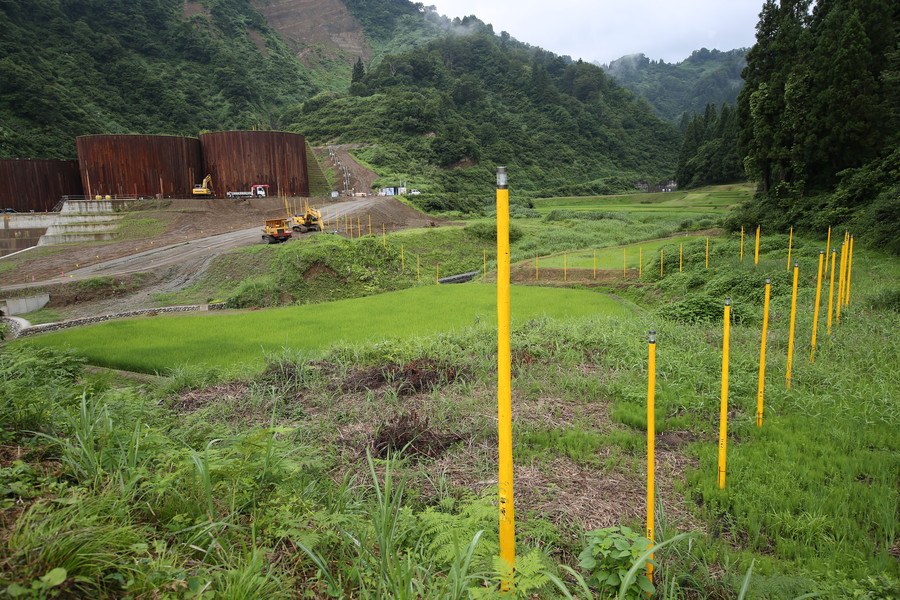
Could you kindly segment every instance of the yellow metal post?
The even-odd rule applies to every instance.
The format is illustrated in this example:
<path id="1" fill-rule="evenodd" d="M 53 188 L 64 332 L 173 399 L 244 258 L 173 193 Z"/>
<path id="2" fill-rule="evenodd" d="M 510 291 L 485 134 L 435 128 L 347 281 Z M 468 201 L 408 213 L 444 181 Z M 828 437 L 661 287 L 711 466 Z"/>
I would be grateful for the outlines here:
<path id="1" fill-rule="evenodd" d="M 361 225 L 360 218 L 358 215 L 357 220 L 357 238 L 361 237 Z"/>
<path id="2" fill-rule="evenodd" d="M 845 305 L 849 307 L 850 293 L 850 287 L 852 271 L 853 254 L 854 246 L 854 238 L 851 234 L 850 238 L 850 242 L 848 254 L 847 277 L 846 287 L 845 294 Z"/>
<path id="3" fill-rule="evenodd" d="M 596 253 L 597 253 L 596 249 L 593 249 L 593 279 L 596 279 Z"/>
<path id="4" fill-rule="evenodd" d="M 740 249 L 740 261 L 743 262 L 744 254 L 744 241 L 745 231 L 743 225 L 741 228 Z"/>
<path id="5" fill-rule="evenodd" d="M 816 348 L 817 338 L 817 331 L 819 318 L 821 293 L 823 276 L 824 250 L 820 250 L 818 265 L 816 290 L 813 319 L 810 356 L 810 363 L 814 362 L 814 356 Z"/>
<path id="6" fill-rule="evenodd" d="M 757 407 L 757 426 L 761 427 L 763 423 L 765 384 L 766 356 L 767 336 L 771 288 L 771 280 L 767 277 L 765 288 L 764 307 L 760 353 L 760 362 L 758 378 Z"/>
<path id="7" fill-rule="evenodd" d="M 436 285 L 439 285 L 439 264 L 438 262 L 435 266 L 435 281 Z"/>
<path id="8" fill-rule="evenodd" d="M 506 167 L 497 167 L 497 253 L 498 265 L 497 288 L 498 338 L 498 446 L 499 530 L 500 556 L 509 570 L 509 579 L 511 583 L 515 566 L 515 539 L 513 483 L 511 381 L 510 302 L 509 200 Z"/>
<path id="9" fill-rule="evenodd" d="M 679 272 L 683 272 L 683 243 L 679 243 Z"/>
<path id="10" fill-rule="evenodd" d="M 483 249 L 483 278 L 486 278 L 486 249 Z"/>
<path id="11" fill-rule="evenodd" d="M 786 270 L 790 273 L 791 266 L 790 268 L 791 263 L 792 245 L 793 227 L 791 227 L 789 237 L 789 244 Z"/>
<path id="12" fill-rule="evenodd" d="M 831 264 L 831 268 L 829 290 L 828 310 L 826 322 L 827 322 L 826 332 L 829 336 L 831 333 L 833 309 L 834 286 L 836 254 L 836 249 L 832 249 Z"/>
<path id="13" fill-rule="evenodd" d="M 421 280 L 420 279 L 420 259 L 419 255 L 416 256 L 417 266 L 417 281 Z"/>
<path id="14" fill-rule="evenodd" d="M 825 255 L 825 259 L 824 272 L 827 273 L 829 266 L 829 260 L 831 256 L 830 237 L 831 239 L 831 226 L 829 226 L 827 232 L 827 237 Z"/>
<path id="15" fill-rule="evenodd" d="M 401 245 L 401 270 L 405 271 L 405 252 L 404 247 L 405 246 Z"/>
<path id="16" fill-rule="evenodd" d="M 664 273 L 664 252 L 661 248 L 660 253 L 660 276 L 663 277 Z"/>
<path id="17" fill-rule="evenodd" d="M 755 244 L 755 249 L 754 260 L 756 266 L 759 262 L 760 238 L 760 226 L 758 225 L 756 229 Z"/>
<path id="18" fill-rule="evenodd" d="M 720 420 L 718 454 L 718 488 L 724 489 L 726 480 L 727 440 L 728 398 L 728 377 L 730 342 L 730 298 L 726 298 L 724 309 L 724 328 L 722 362 L 721 396 L 720 401 Z"/>
<path id="19" fill-rule="evenodd" d="M 567 281 L 567 252 L 564 252 L 564 281 Z"/>
<path id="20" fill-rule="evenodd" d="M 793 272 L 793 280 L 791 310 L 789 332 L 789 337 L 787 357 L 786 380 L 787 389 L 791 389 L 792 372 L 793 356 L 795 335 L 796 311 L 799 270 L 799 264 L 795 261 Z"/>
<path id="21" fill-rule="evenodd" d="M 535 264 L 535 281 L 539 281 L 539 256 L 537 252 L 536 251 Z"/>
<path id="22" fill-rule="evenodd" d="M 841 252 L 838 267 L 839 272 L 838 277 L 838 290 L 836 299 L 835 314 L 835 322 L 840 325 L 841 310 L 843 299 L 845 279 L 846 254 L 847 244 L 843 243 L 841 247 Z"/>
<path id="23" fill-rule="evenodd" d="M 383 247 L 386 247 L 386 232 L 385 225 L 383 222 L 382 226 L 383 232 Z"/>
<path id="24" fill-rule="evenodd" d="M 372 235 L 372 225 L 371 216 L 369 213 L 368 218 L 368 231 L 369 235 Z"/>
<path id="25" fill-rule="evenodd" d="M 639 278 L 643 277 L 642 276 L 642 247 L 639 247 Z"/>
<path id="26" fill-rule="evenodd" d="M 646 518 L 646 534 L 652 545 L 654 541 L 655 511 L 655 398 L 656 376 L 656 332 L 651 330 L 649 334 L 648 353 L 648 380 L 647 403 L 647 495 Z M 647 575 L 652 583 L 654 566 L 648 562 L 647 569 Z"/>
<path id="27" fill-rule="evenodd" d="M 623 279 L 626 278 L 626 258 L 627 252 L 625 247 L 623 247 Z"/>
<path id="28" fill-rule="evenodd" d="M 706 240 L 705 261 L 705 268 L 707 268 L 708 270 L 709 262 L 709 238 L 707 235 Z"/>

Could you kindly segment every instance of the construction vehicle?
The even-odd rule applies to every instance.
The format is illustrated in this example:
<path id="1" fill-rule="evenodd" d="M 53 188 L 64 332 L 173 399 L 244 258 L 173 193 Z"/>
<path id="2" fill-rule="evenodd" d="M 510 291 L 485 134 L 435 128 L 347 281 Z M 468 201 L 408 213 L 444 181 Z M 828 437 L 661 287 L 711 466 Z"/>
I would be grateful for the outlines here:
<path id="1" fill-rule="evenodd" d="M 265 225 L 262 229 L 263 234 L 261 239 L 268 244 L 274 244 L 284 242 L 290 240 L 292 235 L 291 230 L 290 220 L 281 218 L 275 219 L 266 219 Z"/>
<path id="2" fill-rule="evenodd" d="M 197 196 L 214 197 L 214 192 L 212 188 L 212 182 L 211 175 L 207 174 L 206 176 L 200 184 L 196 184 L 193 186 L 192 195 Z"/>
<path id="3" fill-rule="evenodd" d="M 228 191 L 225 195 L 229 198 L 264 198 L 268 196 L 268 191 L 269 185 L 259 184 L 251 185 L 250 191 Z"/>
<path id="4" fill-rule="evenodd" d="M 291 217 L 291 222 L 293 231 L 303 233 L 311 231 L 324 231 L 324 226 L 321 211 L 317 210 L 306 203 L 302 214 L 298 212 Z"/>

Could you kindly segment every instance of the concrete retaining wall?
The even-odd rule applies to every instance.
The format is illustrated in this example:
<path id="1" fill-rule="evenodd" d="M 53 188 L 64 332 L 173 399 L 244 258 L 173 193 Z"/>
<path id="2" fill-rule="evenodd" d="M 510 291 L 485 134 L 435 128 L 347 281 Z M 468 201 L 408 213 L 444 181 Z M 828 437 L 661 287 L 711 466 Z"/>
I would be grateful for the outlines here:
<path id="1" fill-rule="evenodd" d="M 21 298 L 0 299 L 0 309 L 6 315 L 15 315 L 22 314 L 38 310 L 42 308 L 49 302 L 50 298 L 49 294 L 42 294 Z"/>

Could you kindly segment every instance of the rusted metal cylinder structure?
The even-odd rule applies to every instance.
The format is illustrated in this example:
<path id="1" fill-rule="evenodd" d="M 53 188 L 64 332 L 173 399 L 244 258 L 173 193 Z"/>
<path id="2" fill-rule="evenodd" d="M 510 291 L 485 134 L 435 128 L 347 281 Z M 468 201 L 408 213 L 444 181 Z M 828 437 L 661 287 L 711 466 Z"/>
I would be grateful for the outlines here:
<path id="1" fill-rule="evenodd" d="M 0 208 L 11 208 L 19 212 L 49 212 L 60 200 L 63 195 L 83 195 L 83 191 L 77 160 L 40 160 L 10 159 L 0 161 Z"/>
<path id="2" fill-rule="evenodd" d="M 299 134 L 273 131 L 227 131 L 201 134 L 200 136 L 205 172 L 211 174 L 214 188 L 218 196 L 222 197 L 229 191 L 246 191 L 256 184 L 269 185 L 270 195 L 281 194 L 288 196 L 309 196 L 309 186 L 305 137 Z"/>
<path id="3" fill-rule="evenodd" d="M 193 185 L 201 182 L 205 174 L 202 167 L 202 159 L 199 140 L 195 138 L 151 135 L 92 135 L 77 137 L 76 145 L 84 193 L 89 196 L 97 195 L 163 197 L 190 197 Z"/>

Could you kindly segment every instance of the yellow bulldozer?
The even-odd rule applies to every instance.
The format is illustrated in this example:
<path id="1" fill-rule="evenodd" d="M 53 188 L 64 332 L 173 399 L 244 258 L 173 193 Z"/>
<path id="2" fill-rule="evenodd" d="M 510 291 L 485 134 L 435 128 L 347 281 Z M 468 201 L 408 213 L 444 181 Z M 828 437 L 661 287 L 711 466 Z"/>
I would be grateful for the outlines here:
<path id="1" fill-rule="evenodd" d="M 212 182 L 211 175 L 208 173 L 201 183 L 193 185 L 192 194 L 194 196 L 202 196 L 211 198 L 215 196 L 214 190 L 212 188 Z"/>

